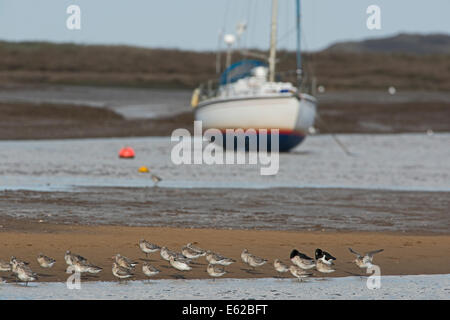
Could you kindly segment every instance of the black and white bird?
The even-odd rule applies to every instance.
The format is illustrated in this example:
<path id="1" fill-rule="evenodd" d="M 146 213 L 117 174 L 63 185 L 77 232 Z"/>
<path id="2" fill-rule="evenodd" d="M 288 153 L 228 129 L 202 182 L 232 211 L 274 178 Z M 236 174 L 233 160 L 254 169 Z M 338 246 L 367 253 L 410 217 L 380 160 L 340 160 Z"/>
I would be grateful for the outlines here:
<path id="1" fill-rule="evenodd" d="M 297 249 L 293 249 L 290 255 L 291 262 L 295 265 L 303 269 L 307 270 L 313 268 L 314 268 L 316 263 L 314 259 L 300 252 Z"/>
<path id="2" fill-rule="evenodd" d="M 320 249 L 316 249 L 315 253 L 316 263 L 316 270 L 317 270 L 322 273 L 331 273 L 337 271 L 332 267 L 334 264 L 333 260 L 337 259 L 329 253 Z"/>
<path id="3" fill-rule="evenodd" d="M 318 248 L 315 251 L 315 257 L 316 261 L 320 259 L 325 263 L 331 265 L 332 265 L 335 263 L 332 261 L 337 259 L 329 253 Z"/>
<path id="4" fill-rule="evenodd" d="M 349 251 L 357 256 L 355 260 L 354 261 L 357 266 L 361 268 L 367 268 L 371 266 L 372 266 L 373 256 L 375 254 L 384 251 L 384 249 L 380 249 L 364 253 L 364 255 L 362 255 L 355 251 L 351 248 L 349 248 Z"/>

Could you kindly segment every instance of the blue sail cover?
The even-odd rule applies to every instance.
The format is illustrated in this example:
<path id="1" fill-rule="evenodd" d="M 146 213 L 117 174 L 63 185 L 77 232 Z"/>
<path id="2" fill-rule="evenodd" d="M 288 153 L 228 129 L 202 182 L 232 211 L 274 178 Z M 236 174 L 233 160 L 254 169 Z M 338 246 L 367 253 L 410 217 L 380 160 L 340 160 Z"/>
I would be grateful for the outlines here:
<path id="1" fill-rule="evenodd" d="M 256 67 L 261 66 L 266 66 L 268 65 L 264 62 L 256 60 L 242 60 L 231 65 L 224 71 L 220 77 L 220 85 L 224 85 L 228 83 L 232 83 L 237 81 L 240 79 L 245 78 L 251 76 L 251 70 Z"/>

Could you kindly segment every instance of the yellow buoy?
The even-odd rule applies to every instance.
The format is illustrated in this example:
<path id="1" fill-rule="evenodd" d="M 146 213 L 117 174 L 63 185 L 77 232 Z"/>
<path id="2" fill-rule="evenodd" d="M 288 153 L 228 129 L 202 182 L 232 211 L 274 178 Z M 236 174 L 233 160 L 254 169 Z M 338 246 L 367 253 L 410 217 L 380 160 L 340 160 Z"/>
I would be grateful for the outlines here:
<path id="1" fill-rule="evenodd" d="M 148 168 L 145 166 L 141 166 L 143 167 L 140 167 L 138 171 L 141 173 L 146 173 L 150 172 Z"/>
<path id="2" fill-rule="evenodd" d="M 192 108 L 198 107 L 197 106 L 199 101 L 200 89 L 198 88 L 194 90 L 193 93 L 191 100 L 191 104 Z"/>

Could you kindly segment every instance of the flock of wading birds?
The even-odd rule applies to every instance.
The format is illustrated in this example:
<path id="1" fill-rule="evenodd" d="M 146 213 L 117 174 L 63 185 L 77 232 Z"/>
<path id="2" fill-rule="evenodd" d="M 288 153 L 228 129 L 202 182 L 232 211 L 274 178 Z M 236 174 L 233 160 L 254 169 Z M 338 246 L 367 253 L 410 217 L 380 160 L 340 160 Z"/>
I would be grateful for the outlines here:
<path id="1" fill-rule="evenodd" d="M 212 278 L 220 277 L 227 273 L 224 267 L 236 262 L 235 260 L 223 256 L 217 253 L 197 247 L 192 242 L 182 247 L 181 253 L 176 252 L 149 242 L 145 240 L 140 240 L 139 247 L 146 255 L 160 251 L 161 258 L 169 262 L 171 266 L 180 271 L 187 271 L 192 270 L 191 264 L 193 260 L 204 256 L 208 263 L 206 271 Z M 310 271 L 314 268 L 321 273 L 331 273 L 335 271 L 333 260 L 337 260 L 329 253 L 320 249 L 315 249 L 315 260 L 295 249 L 290 254 L 291 265 L 289 266 L 278 259 L 274 259 L 274 268 L 279 274 L 289 272 L 300 281 L 314 274 Z M 17 279 L 26 283 L 38 280 L 38 275 L 31 270 L 28 262 L 12 257 L 9 262 L 0 260 L 0 271 L 7 272 L 12 272 Z M 94 265 L 82 256 L 66 251 L 64 258 L 68 266 L 66 272 L 70 274 L 74 272 L 89 274 L 97 274 L 103 269 Z M 133 277 L 138 262 L 132 260 L 119 254 L 113 255 L 112 273 L 119 281 Z M 254 269 L 263 266 L 268 260 L 252 254 L 245 248 L 241 254 L 242 261 Z M 373 255 L 384 250 L 382 249 L 369 252 L 362 255 L 349 248 L 350 252 L 356 255 L 355 264 L 361 268 L 367 268 L 372 265 Z M 42 268 L 50 268 L 55 264 L 56 260 L 40 253 L 36 259 Z M 156 276 L 161 271 L 147 262 L 142 265 L 142 273 L 148 277 Z"/>

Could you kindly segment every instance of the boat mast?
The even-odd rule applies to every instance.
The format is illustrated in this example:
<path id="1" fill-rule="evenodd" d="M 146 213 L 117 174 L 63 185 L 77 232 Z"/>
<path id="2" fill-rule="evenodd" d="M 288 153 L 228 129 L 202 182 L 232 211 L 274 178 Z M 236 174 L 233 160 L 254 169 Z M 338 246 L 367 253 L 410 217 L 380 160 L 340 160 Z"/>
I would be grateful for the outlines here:
<path id="1" fill-rule="evenodd" d="M 302 71 L 301 50 L 301 32 L 300 13 L 301 11 L 300 0 L 296 0 L 296 5 L 297 17 L 296 21 L 297 29 L 297 50 L 296 54 L 297 64 L 296 72 L 297 78 L 297 86 L 300 93 L 300 89 L 302 80 Z"/>
<path id="2" fill-rule="evenodd" d="M 216 74 L 220 74 L 221 70 L 221 64 L 222 66 L 221 59 L 222 54 L 221 50 L 221 46 L 223 34 L 223 30 L 221 28 L 218 33 L 218 42 L 216 56 Z"/>
<path id="3" fill-rule="evenodd" d="M 276 50 L 277 18 L 278 4 L 278 0 L 272 0 L 272 13 L 271 34 L 270 48 L 269 63 L 269 80 L 270 82 L 274 82 L 275 78 L 275 74 L 276 54 Z"/>

